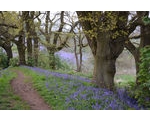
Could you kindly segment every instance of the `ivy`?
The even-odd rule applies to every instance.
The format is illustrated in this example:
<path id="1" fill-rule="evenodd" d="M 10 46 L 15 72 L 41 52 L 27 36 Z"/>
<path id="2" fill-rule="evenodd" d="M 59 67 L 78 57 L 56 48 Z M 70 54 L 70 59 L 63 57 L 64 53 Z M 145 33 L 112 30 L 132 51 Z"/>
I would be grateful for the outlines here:
<path id="1" fill-rule="evenodd" d="M 147 107 L 150 107 L 150 46 L 147 46 L 141 49 L 141 59 L 140 57 L 141 62 L 139 66 L 140 68 L 140 70 L 138 74 L 138 86 L 135 92 L 135 98 L 137 98 L 139 104 Z"/>

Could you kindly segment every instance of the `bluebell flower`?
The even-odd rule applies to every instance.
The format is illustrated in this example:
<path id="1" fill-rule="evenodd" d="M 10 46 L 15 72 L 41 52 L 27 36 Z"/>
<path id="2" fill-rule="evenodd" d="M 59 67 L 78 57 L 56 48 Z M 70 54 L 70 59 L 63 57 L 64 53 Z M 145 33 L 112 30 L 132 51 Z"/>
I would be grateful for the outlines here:
<path id="1" fill-rule="evenodd" d="M 98 103 L 97 101 L 95 105 L 92 105 L 92 108 L 95 110 L 100 110 L 101 107 Z"/>

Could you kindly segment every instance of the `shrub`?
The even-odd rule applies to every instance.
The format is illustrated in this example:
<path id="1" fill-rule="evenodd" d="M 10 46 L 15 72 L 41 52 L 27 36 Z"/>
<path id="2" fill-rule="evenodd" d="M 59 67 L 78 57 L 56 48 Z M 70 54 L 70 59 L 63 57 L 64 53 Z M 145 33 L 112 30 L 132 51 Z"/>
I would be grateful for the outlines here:
<path id="1" fill-rule="evenodd" d="M 56 69 L 59 70 L 59 69 L 66 70 L 70 70 L 70 66 L 64 61 L 59 58 L 60 57 L 56 55 L 55 57 Z"/>
<path id="2" fill-rule="evenodd" d="M 147 107 L 150 108 L 150 46 L 147 46 L 142 49 L 141 50 L 141 59 L 140 57 L 141 62 L 139 66 L 140 68 L 139 72 L 137 78 L 138 76 L 138 85 L 135 87 L 134 96 L 138 101 L 139 104 L 145 106 L 143 107 Z"/>
<path id="3" fill-rule="evenodd" d="M 8 67 L 8 58 L 6 54 L 0 50 L 0 69 L 2 69 Z"/>
<path id="4" fill-rule="evenodd" d="M 28 65 L 30 66 L 34 66 L 35 63 L 33 58 L 29 58 L 27 62 Z"/>
<path id="5" fill-rule="evenodd" d="M 11 58 L 9 64 L 9 65 L 13 67 L 18 66 L 19 66 L 19 59 L 17 58 Z"/>
<path id="6" fill-rule="evenodd" d="M 63 60 L 60 59 L 58 55 L 55 55 L 55 66 L 56 70 L 70 70 L 70 66 Z M 48 54 L 45 54 L 41 52 L 40 57 L 39 55 L 38 66 L 46 69 L 49 69 L 49 61 L 50 63 Z"/>

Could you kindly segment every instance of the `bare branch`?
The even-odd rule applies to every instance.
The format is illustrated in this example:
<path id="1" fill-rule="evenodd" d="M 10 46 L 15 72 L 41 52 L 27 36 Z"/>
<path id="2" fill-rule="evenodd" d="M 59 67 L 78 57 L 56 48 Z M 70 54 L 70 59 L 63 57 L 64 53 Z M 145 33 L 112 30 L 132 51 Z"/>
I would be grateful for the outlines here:
<path id="1" fill-rule="evenodd" d="M 134 36 L 130 36 L 129 39 L 138 39 L 142 36 L 141 35 L 138 35 Z"/>

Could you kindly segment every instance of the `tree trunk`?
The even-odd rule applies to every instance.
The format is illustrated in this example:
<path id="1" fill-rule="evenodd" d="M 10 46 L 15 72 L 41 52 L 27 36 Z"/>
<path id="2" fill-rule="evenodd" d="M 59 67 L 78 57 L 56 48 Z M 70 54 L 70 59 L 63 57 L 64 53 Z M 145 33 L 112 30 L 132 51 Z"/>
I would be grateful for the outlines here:
<path id="1" fill-rule="evenodd" d="M 6 47 L 8 48 L 4 50 L 6 51 L 8 57 L 8 61 L 7 65 L 9 66 L 10 59 L 13 58 L 12 50 L 11 47 Z"/>
<path id="2" fill-rule="evenodd" d="M 77 12 L 77 13 L 81 22 L 83 29 L 86 32 L 90 32 L 84 35 L 86 35 L 88 42 L 88 43 L 92 51 L 93 55 L 95 59 L 94 71 L 93 74 L 95 78 L 96 83 L 99 87 L 106 88 L 112 90 L 113 90 L 114 82 L 114 76 L 116 71 L 115 64 L 116 60 L 123 50 L 124 48 L 125 39 L 127 39 L 127 36 L 121 31 L 125 31 L 128 19 L 128 12 L 112 12 L 113 15 L 115 15 L 116 21 L 116 25 L 114 29 L 112 31 L 111 27 L 113 19 L 108 17 L 109 16 L 108 12 L 83 12 L 79 12 L 81 11 Z M 86 20 L 86 18 L 89 18 L 93 20 L 89 21 L 91 20 Z M 93 18 L 98 18 L 98 22 L 95 22 L 97 21 Z M 119 35 L 115 36 L 115 33 L 119 33 Z M 108 23 L 110 27 L 110 28 L 107 27 Z M 102 24 L 104 24 L 103 28 L 102 25 Z M 102 30 L 99 28 L 102 27 Z M 90 34 L 91 32 L 92 34 L 92 35 Z"/>
<path id="3" fill-rule="evenodd" d="M 79 61 L 77 51 L 77 45 L 75 37 L 74 40 L 74 52 L 76 60 L 76 64 L 77 70 L 75 71 L 80 72 L 79 67 Z"/>
<path id="4" fill-rule="evenodd" d="M 28 65 L 31 66 L 33 65 L 32 50 L 32 40 L 28 35 L 27 42 L 27 53 Z"/>
<path id="5" fill-rule="evenodd" d="M 22 65 L 26 65 L 25 54 L 25 50 L 24 37 L 21 35 L 20 34 L 19 39 L 16 43 L 19 56 L 19 64 Z"/>
<path id="6" fill-rule="evenodd" d="M 82 40 L 81 36 L 80 34 L 79 41 L 79 48 L 80 60 L 79 70 L 81 73 L 82 69 L 82 45 L 83 43 L 82 42 L 83 38 Z"/>
<path id="7" fill-rule="evenodd" d="M 146 46 L 146 45 L 150 45 L 150 25 L 142 25 L 141 28 L 141 39 L 140 48 L 142 48 Z"/>
<path id="8" fill-rule="evenodd" d="M 26 24 L 24 25 L 26 25 L 25 29 L 26 27 L 27 41 L 27 62 L 29 66 L 33 66 L 33 62 L 32 47 L 32 41 L 33 31 L 34 23 L 32 18 L 30 18 L 30 14 L 29 11 L 25 11 L 26 17 L 24 20 Z"/>
<path id="9" fill-rule="evenodd" d="M 56 66 L 55 63 L 56 65 L 55 61 L 55 57 L 54 53 L 56 53 L 52 50 L 48 50 L 49 54 L 49 65 L 50 69 L 51 69 L 55 70 L 56 68 Z"/>
<path id="10" fill-rule="evenodd" d="M 94 65 L 93 74 L 92 83 L 95 83 L 96 81 L 96 56 L 94 56 Z"/>
<path id="11" fill-rule="evenodd" d="M 115 68 L 115 59 L 111 58 L 111 53 L 109 45 L 110 39 L 109 34 L 105 33 L 103 33 L 99 38 L 99 40 L 97 40 L 97 50 L 95 58 L 95 62 L 96 78 L 96 83 L 99 87 L 106 88 L 110 89 L 111 90 L 113 89 L 114 81 L 114 76 L 116 71 Z"/>
<path id="12" fill-rule="evenodd" d="M 114 78 L 116 71 L 116 65 L 115 67 L 116 60 L 118 57 L 122 52 L 124 48 L 124 44 L 125 38 L 123 37 L 119 37 L 114 40 L 111 39 L 111 34 L 108 30 L 108 32 L 104 32 L 99 35 L 97 42 L 97 49 L 95 59 L 95 69 L 96 83 L 99 87 L 106 88 L 112 90 L 113 90 L 114 84 Z"/>
<path id="13" fill-rule="evenodd" d="M 37 66 L 38 66 L 38 51 L 39 53 L 38 46 L 38 40 L 36 36 L 34 39 L 34 65 Z"/>
<path id="14" fill-rule="evenodd" d="M 17 46 L 19 57 L 19 64 L 22 65 L 26 65 L 25 58 L 25 49 L 21 47 L 24 47 L 22 46 Z"/>
<path id="15" fill-rule="evenodd" d="M 8 43 L 4 43 L 2 47 L 5 49 L 8 59 L 7 67 L 8 65 L 9 67 L 9 62 L 11 58 L 13 58 L 12 50 L 11 47 L 12 47 L 10 42 L 6 42 Z"/>

